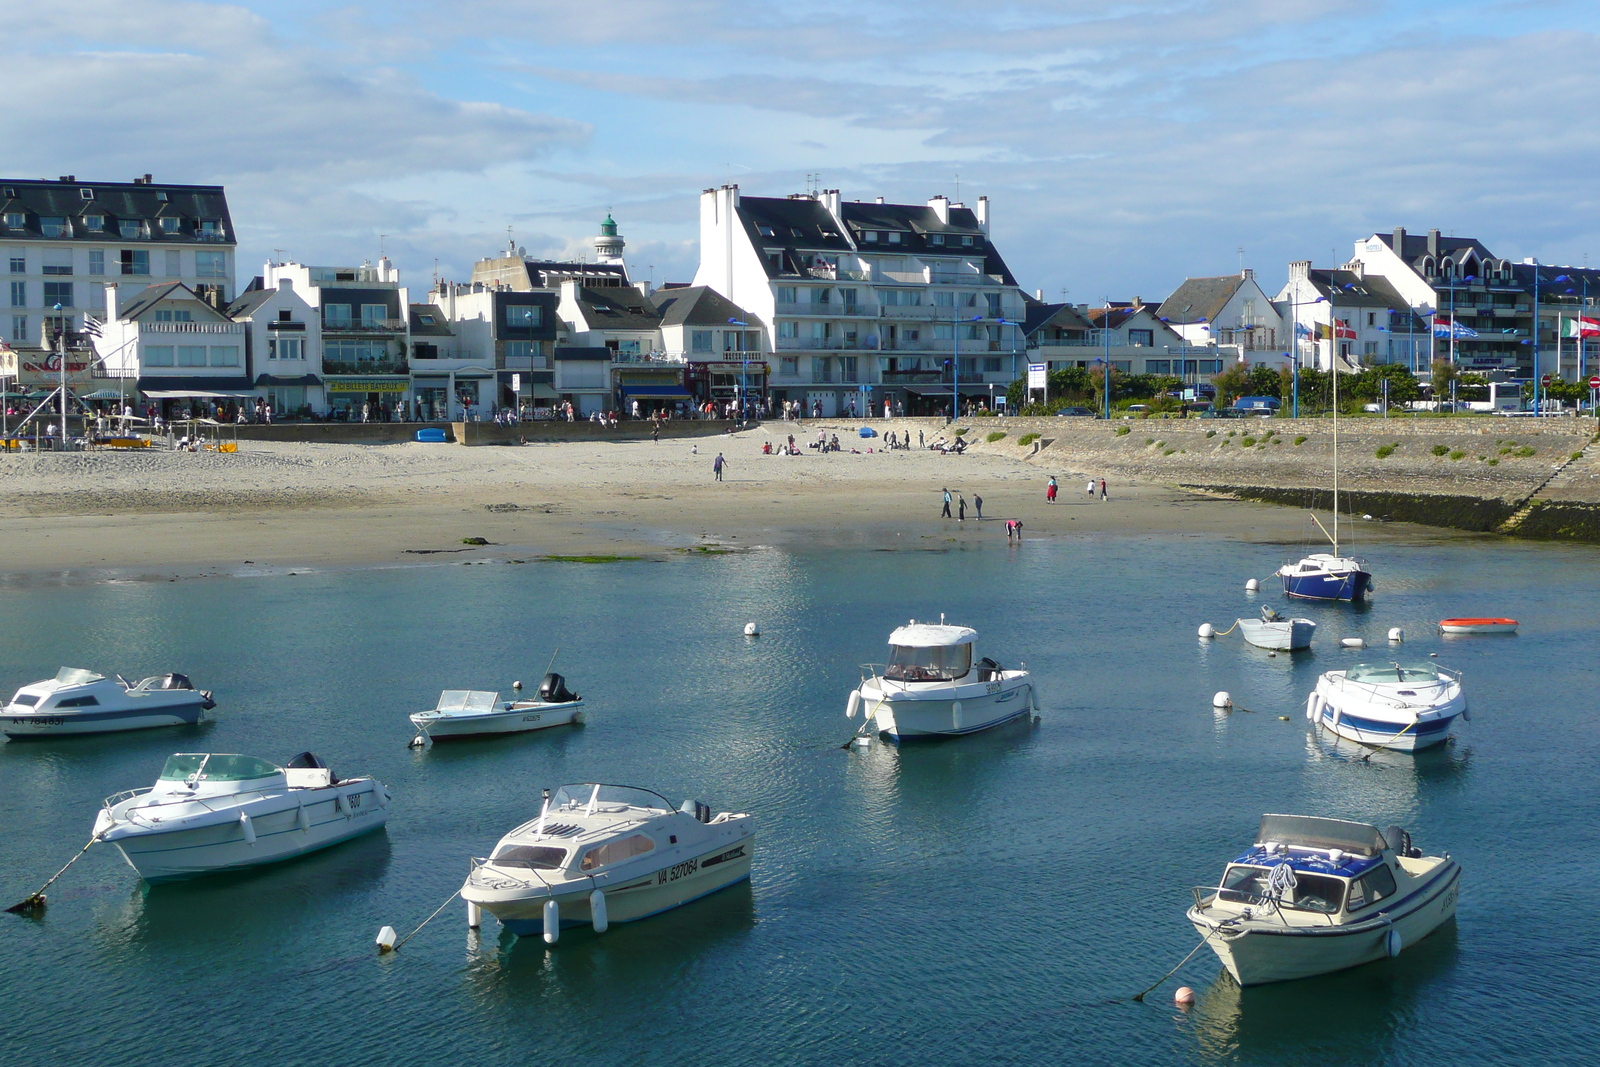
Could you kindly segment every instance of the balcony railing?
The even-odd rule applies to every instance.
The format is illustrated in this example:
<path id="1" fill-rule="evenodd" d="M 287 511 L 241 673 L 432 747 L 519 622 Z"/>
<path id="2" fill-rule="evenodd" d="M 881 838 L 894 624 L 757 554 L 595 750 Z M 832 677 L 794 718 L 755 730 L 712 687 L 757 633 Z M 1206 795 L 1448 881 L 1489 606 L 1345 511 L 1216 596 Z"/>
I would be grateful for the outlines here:
<path id="1" fill-rule="evenodd" d="M 930 320 L 935 317 L 936 309 L 930 306 L 920 305 L 881 305 L 879 311 L 880 317 L 887 319 L 912 320 Z"/>
<path id="2" fill-rule="evenodd" d="M 941 380 L 943 373 L 939 370 L 918 370 L 914 371 L 885 371 L 881 373 L 882 382 L 887 385 L 902 384 L 935 383 Z"/>
<path id="3" fill-rule="evenodd" d="M 613 353 L 613 364 L 641 364 L 660 363 L 681 365 L 688 361 L 687 354 L 681 351 L 671 352 L 656 351 L 635 353 L 623 352 Z M 716 354 L 710 351 L 699 354 L 702 359 L 711 360 Z"/>
<path id="4" fill-rule="evenodd" d="M 833 316 L 841 313 L 839 309 L 844 306 L 830 303 L 796 302 L 778 302 L 775 306 L 777 314 Z"/>
<path id="5" fill-rule="evenodd" d="M 243 334 L 245 331 L 243 323 L 207 323 L 168 321 L 140 322 L 140 333 L 187 333 L 210 334 Z"/>
<path id="6" fill-rule="evenodd" d="M 409 326 L 404 319 L 373 319 L 366 320 L 339 322 L 325 322 L 322 329 L 326 333 L 386 333 L 405 332 Z"/>
<path id="7" fill-rule="evenodd" d="M 336 361 L 324 359 L 322 365 L 323 373 L 329 375 L 406 375 L 411 372 L 406 360 L 374 360 Z"/>

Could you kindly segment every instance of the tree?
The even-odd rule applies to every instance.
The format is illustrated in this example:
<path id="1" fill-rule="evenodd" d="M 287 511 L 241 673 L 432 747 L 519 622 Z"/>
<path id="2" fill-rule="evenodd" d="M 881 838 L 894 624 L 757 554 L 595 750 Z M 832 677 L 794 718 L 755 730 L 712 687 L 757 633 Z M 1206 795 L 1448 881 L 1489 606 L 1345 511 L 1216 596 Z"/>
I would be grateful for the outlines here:
<path id="1" fill-rule="evenodd" d="M 1431 373 L 1431 386 L 1433 400 L 1442 402 L 1450 396 L 1450 384 L 1459 379 L 1459 371 L 1455 365 L 1447 361 L 1440 360 L 1433 363 Z"/>
<path id="2" fill-rule="evenodd" d="M 1383 381 L 1388 380 L 1388 399 L 1391 404 L 1400 405 L 1419 398 L 1421 391 L 1416 378 L 1403 364 L 1382 364 L 1368 367 L 1356 374 L 1348 376 L 1350 395 L 1366 402 L 1377 402 L 1383 398 Z M 1342 386 L 1341 395 L 1346 390 Z"/>
<path id="3" fill-rule="evenodd" d="M 1286 393 L 1280 373 L 1264 364 L 1257 364 L 1248 373 L 1248 386 L 1249 392 L 1244 395 L 1259 396 L 1284 397 Z"/>
<path id="4" fill-rule="evenodd" d="M 1211 380 L 1216 390 L 1216 407 L 1220 409 L 1229 406 L 1238 397 L 1250 395 L 1249 390 L 1251 386 L 1250 373 L 1242 363 L 1235 362 Z"/>

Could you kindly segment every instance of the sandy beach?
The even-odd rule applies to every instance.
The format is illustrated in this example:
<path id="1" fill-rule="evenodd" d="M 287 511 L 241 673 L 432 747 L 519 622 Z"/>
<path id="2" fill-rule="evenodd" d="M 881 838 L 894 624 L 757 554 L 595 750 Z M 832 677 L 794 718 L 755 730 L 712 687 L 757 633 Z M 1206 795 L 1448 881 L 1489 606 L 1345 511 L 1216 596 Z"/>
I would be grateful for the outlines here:
<path id="1" fill-rule="evenodd" d="M 1084 491 L 1090 472 L 1045 468 L 1045 461 L 976 452 L 952 457 L 928 451 L 869 451 L 879 443 L 852 438 L 841 453 L 763 456 L 762 443 L 781 441 L 791 428 L 771 424 L 737 434 L 691 440 L 576 442 L 481 448 L 422 444 L 362 445 L 243 442 L 237 455 L 151 451 L 0 456 L 0 534 L 7 548 L 5 574 L 106 570 L 148 576 L 201 573 L 230 568 L 407 563 L 449 557 L 513 559 L 557 555 L 665 556 L 697 547 L 811 543 L 921 549 L 958 539 L 1005 538 L 1004 519 L 1021 518 L 1027 538 L 1117 533 L 1165 536 L 1222 535 L 1262 542 L 1305 543 L 1311 523 L 1298 509 L 1201 497 L 1155 484 L 1109 479 L 1110 500 L 1089 502 Z M 1360 537 L 1436 538 L 1452 534 L 1417 526 L 1364 524 Z M 967 498 L 967 522 L 940 519 L 942 487 Z M 1061 481 L 1058 504 L 1046 504 L 1043 486 L 1052 473 Z M 724 482 L 715 482 L 711 463 L 719 450 L 727 460 Z M 480 536 L 491 544 L 473 549 L 461 541 Z M 976 517 L 975 496 L 984 498 L 982 522 Z"/>

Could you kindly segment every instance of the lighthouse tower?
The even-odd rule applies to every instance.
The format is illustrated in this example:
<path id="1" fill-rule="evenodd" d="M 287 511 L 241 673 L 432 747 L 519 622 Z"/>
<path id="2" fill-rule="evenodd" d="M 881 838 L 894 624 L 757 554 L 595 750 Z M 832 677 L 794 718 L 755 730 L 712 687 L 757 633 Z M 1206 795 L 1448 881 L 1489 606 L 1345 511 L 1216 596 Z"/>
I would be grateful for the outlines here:
<path id="1" fill-rule="evenodd" d="M 618 233 L 617 224 L 609 212 L 600 227 L 600 233 L 594 239 L 597 261 L 601 263 L 622 263 L 625 240 Z"/>

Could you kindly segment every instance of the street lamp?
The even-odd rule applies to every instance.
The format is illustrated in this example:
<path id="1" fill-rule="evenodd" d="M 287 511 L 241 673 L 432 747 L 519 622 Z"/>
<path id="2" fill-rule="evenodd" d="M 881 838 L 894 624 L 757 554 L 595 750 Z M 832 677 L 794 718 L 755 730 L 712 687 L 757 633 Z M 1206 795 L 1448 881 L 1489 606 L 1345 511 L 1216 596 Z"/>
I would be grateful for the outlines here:
<path id="1" fill-rule="evenodd" d="M 965 319 L 953 317 L 951 321 L 952 327 L 952 339 L 953 347 L 951 364 L 952 368 L 952 424 L 959 419 L 959 327 L 964 322 L 980 322 L 984 316 L 972 316 Z"/>
<path id="2" fill-rule="evenodd" d="M 742 335 L 740 339 L 741 363 L 741 380 L 739 402 L 739 408 L 741 415 L 741 423 L 748 420 L 747 395 L 747 381 L 748 353 Z M 748 327 L 749 323 L 731 317 L 726 321 L 733 326 Z"/>
<path id="3" fill-rule="evenodd" d="M 1313 305 L 1320 302 L 1324 302 L 1328 299 L 1320 295 L 1310 300 L 1298 301 L 1291 298 L 1291 359 L 1292 381 L 1292 417 L 1298 419 L 1298 372 L 1300 364 L 1298 307 Z"/>

